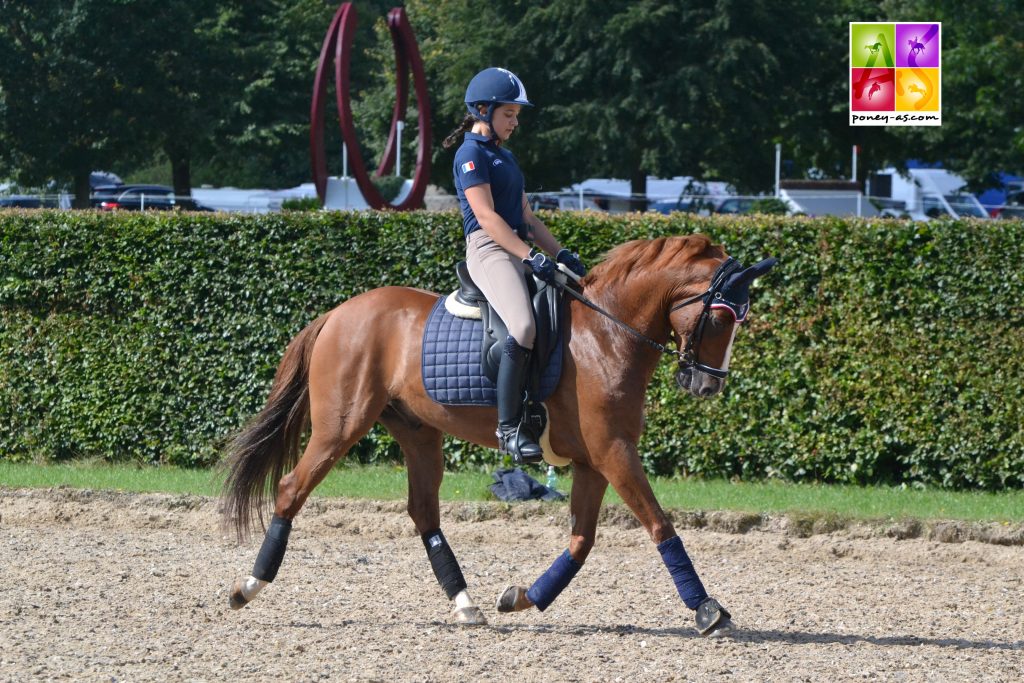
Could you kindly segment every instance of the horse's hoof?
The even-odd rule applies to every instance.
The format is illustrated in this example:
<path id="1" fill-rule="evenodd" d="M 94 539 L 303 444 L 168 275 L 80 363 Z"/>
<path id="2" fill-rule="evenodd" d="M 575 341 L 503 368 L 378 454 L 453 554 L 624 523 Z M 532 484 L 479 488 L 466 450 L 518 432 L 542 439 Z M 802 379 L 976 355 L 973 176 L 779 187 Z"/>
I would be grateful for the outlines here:
<path id="1" fill-rule="evenodd" d="M 527 589 L 519 586 L 508 586 L 501 594 L 497 600 L 496 605 L 496 610 L 501 613 L 507 613 L 519 611 L 529 608 L 532 605 L 526 596 Z"/>
<path id="2" fill-rule="evenodd" d="M 695 618 L 697 629 L 702 636 L 711 637 L 716 637 L 727 634 L 733 631 L 734 627 L 731 621 L 731 614 L 712 597 L 708 597 L 697 608 Z"/>
<path id="3" fill-rule="evenodd" d="M 252 576 L 242 579 L 236 579 L 232 586 L 229 597 L 229 604 L 232 610 L 237 610 L 242 608 L 252 601 L 256 596 L 269 582 L 260 580 Z"/>
<path id="4" fill-rule="evenodd" d="M 708 638 L 716 638 L 731 635 L 735 630 L 735 626 L 731 619 L 727 619 L 720 622 L 708 632 L 703 634 L 701 634 Z"/>
<path id="5" fill-rule="evenodd" d="M 232 587 L 229 597 L 229 605 L 232 610 L 238 610 L 246 606 L 249 601 L 245 596 L 243 592 L 244 581 L 241 579 L 236 579 L 232 586 Z"/>
<path id="6" fill-rule="evenodd" d="M 477 606 L 465 606 L 467 607 L 455 608 L 451 614 L 456 623 L 463 625 L 486 625 L 487 621 L 482 611 Z"/>

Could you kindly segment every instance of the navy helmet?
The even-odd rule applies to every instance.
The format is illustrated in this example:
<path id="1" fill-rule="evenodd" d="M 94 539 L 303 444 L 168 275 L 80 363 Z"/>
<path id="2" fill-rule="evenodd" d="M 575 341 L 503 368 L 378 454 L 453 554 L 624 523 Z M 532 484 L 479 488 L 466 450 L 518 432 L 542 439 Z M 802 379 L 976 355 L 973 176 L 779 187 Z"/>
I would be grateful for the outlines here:
<path id="1" fill-rule="evenodd" d="M 466 90 L 465 101 L 469 113 L 477 119 L 490 124 L 495 107 L 500 104 L 517 104 L 525 106 L 534 106 L 528 100 L 525 88 L 521 80 L 511 71 L 501 68 L 491 67 L 479 72 L 470 82 Z M 486 114 L 481 114 L 477 108 L 477 104 L 487 104 Z"/>

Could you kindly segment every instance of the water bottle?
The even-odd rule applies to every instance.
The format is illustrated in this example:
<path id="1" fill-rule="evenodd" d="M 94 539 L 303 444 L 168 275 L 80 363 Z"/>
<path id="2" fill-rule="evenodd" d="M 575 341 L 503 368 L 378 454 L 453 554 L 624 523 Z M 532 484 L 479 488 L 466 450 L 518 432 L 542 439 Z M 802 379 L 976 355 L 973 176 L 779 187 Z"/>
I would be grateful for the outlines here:
<path id="1" fill-rule="evenodd" d="M 547 470 L 546 485 L 549 489 L 556 490 L 557 479 L 556 477 L 555 466 L 549 465 Z"/>

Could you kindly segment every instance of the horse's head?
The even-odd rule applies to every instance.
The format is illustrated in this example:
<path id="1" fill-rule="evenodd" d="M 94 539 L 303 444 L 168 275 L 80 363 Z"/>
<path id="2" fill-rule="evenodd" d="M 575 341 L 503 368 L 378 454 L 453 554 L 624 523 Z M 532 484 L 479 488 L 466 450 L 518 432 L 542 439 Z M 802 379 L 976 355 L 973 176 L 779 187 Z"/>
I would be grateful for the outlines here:
<path id="1" fill-rule="evenodd" d="M 697 397 L 708 398 L 719 393 L 724 386 L 727 375 L 732 346 L 738 327 L 746 320 L 749 309 L 749 287 L 753 280 L 768 272 L 777 262 L 772 257 L 746 269 L 738 261 L 730 257 L 720 261 L 710 261 L 706 288 L 704 292 L 673 304 L 670 308 L 670 321 L 679 340 L 686 339 L 676 377 L 679 387 Z M 692 310 L 698 303 L 703 307 L 697 312 Z"/>

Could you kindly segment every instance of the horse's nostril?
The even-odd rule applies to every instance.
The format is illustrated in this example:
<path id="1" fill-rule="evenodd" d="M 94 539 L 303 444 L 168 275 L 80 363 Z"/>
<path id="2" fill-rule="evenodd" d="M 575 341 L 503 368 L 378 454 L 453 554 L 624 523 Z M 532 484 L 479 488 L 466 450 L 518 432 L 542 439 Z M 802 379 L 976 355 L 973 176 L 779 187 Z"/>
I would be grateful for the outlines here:
<path id="1" fill-rule="evenodd" d="M 700 389 L 699 394 L 700 392 L 700 397 L 704 398 L 708 398 L 716 393 L 715 387 L 705 385 Z"/>

